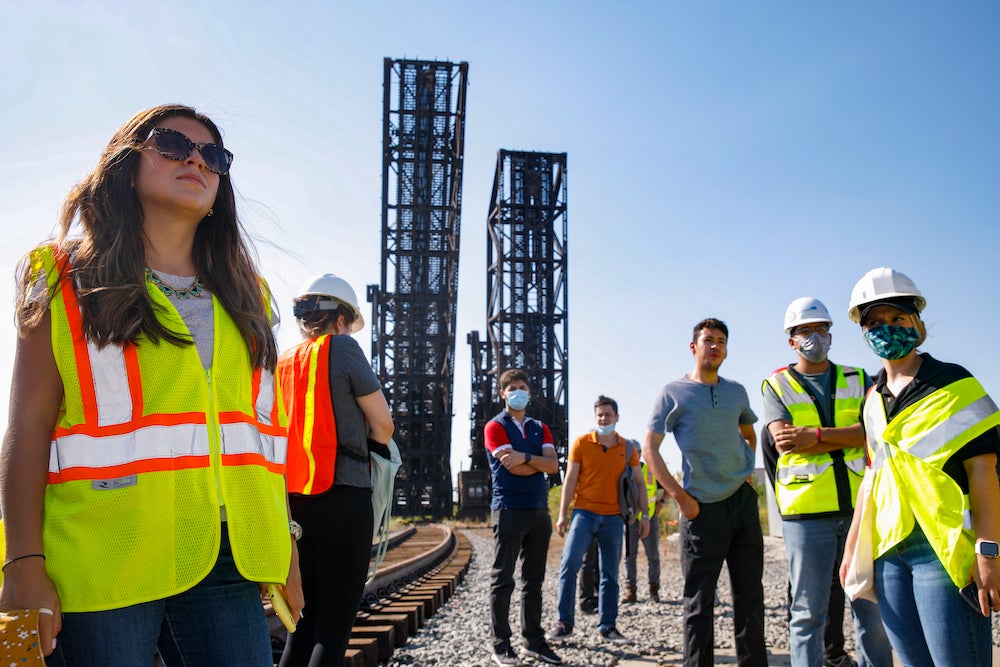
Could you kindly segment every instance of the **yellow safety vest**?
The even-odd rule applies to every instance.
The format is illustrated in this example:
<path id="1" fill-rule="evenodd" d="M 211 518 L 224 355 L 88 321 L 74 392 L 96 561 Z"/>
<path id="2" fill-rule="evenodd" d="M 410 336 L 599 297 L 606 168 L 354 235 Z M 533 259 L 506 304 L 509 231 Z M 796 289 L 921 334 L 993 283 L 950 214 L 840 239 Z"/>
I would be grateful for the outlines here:
<path id="1" fill-rule="evenodd" d="M 50 306 L 53 351 L 65 391 L 51 446 L 43 525 L 46 569 L 57 587 L 65 613 L 108 610 L 172 596 L 191 588 L 209 574 L 219 554 L 221 534 L 220 507 L 225 506 L 226 523 L 236 566 L 249 581 L 285 582 L 291 558 L 284 481 L 286 419 L 272 372 L 252 368 L 246 346 L 232 318 L 214 298 L 214 347 L 211 371 L 204 370 L 195 347 L 151 342 L 142 335 L 135 344 L 97 346 L 86 338 L 66 255 L 45 245 L 32 253 L 33 268 L 46 276 L 52 298 Z M 188 331 L 180 315 L 156 286 L 147 286 L 162 322 L 173 331 Z"/>
<path id="2" fill-rule="evenodd" d="M 874 508 L 873 535 L 874 555 L 877 559 L 909 535 L 917 522 L 955 586 L 961 587 L 968 583 L 970 570 L 975 560 L 973 522 L 969 497 L 943 469 L 946 462 L 966 444 L 1000 423 L 1000 411 L 976 378 L 966 377 L 938 390 L 901 410 L 888 425 L 882 395 L 873 389 L 864 405 L 864 421 L 873 478 L 870 491 Z"/>
<path id="3" fill-rule="evenodd" d="M 856 447 L 830 453 L 784 453 L 778 457 L 775 473 L 775 494 L 780 513 L 785 518 L 846 513 L 853 508 L 865 467 L 864 448 Z M 788 369 L 784 368 L 765 379 L 765 385 L 770 386 L 789 412 L 794 426 L 817 428 L 823 425 L 813 398 Z M 849 368 L 846 372 L 844 367 L 835 364 L 834 423 L 835 428 L 857 424 L 864 394 L 864 370 L 859 368 Z M 844 465 L 839 488 L 837 470 L 840 459 Z"/>
<path id="4" fill-rule="evenodd" d="M 644 461 L 641 465 L 641 471 L 645 482 L 645 486 L 647 493 L 647 514 L 640 513 L 639 518 L 650 518 L 654 511 L 655 504 L 658 499 L 658 489 L 656 479 L 652 472 L 648 468 Z"/>

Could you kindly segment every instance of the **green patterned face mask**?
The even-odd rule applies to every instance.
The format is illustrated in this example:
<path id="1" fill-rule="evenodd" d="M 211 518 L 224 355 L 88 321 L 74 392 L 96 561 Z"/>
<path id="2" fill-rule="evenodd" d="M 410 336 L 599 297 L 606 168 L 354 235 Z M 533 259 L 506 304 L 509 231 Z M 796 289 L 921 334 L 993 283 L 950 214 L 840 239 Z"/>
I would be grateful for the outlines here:
<path id="1" fill-rule="evenodd" d="M 919 331 L 915 328 L 890 325 L 884 325 L 864 332 L 865 338 L 869 346 L 878 356 L 888 360 L 896 360 L 904 357 L 916 347 L 920 337 Z"/>

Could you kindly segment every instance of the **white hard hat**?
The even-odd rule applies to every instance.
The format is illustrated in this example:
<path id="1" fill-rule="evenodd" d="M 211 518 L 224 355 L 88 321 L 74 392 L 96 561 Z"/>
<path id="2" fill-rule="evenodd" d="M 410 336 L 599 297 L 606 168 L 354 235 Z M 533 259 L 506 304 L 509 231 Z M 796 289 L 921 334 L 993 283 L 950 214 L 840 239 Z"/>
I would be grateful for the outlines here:
<path id="1" fill-rule="evenodd" d="M 827 309 L 822 302 L 813 297 L 801 297 L 792 301 L 787 308 L 784 321 L 786 334 L 790 334 L 793 329 L 798 326 L 813 323 L 825 323 L 832 324 L 832 320 Z"/>
<path id="2" fill-rule="evenodd" d="M 881 267 L 869 271 L 857 282 L 852 291 L 849 306 L 849 318 L 859 324 L 864 313 L 869 308 L 880 303 L 886 303 L 906 310 L 910 310 L 910 302 L 918 314 L 926 305 L 926 300 L 909 277 L 891 268 Z"/>
<path id="3" fill-rule="evenodd" d="M 333 274 L 328 273 L 308 279 L 301 289 L 297 299 L 308 296 L 327 296 L 333 301 L 321 301 L 316 304 L 315 309 L 320 310 L 334 310 L 341 304 L 348 306 L 353 312 L 355 317 L 351 325 L 351 333 L 355 333 L 364 327 L 364 319 L 359 309 L 356 293 L 347 281 Z M 296 316 L 300 315 L 296 311 Z"/>

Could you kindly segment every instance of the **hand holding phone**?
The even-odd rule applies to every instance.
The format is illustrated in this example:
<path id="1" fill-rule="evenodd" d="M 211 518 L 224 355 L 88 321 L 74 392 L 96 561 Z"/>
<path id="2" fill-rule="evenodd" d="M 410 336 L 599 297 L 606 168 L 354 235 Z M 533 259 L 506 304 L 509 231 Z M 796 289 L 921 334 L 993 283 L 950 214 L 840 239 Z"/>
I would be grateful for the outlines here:
<path id="1" fill-rule="evenodd" d="M 267 589 L 269 598 L 273 609 L 289 633 L 295 633 L 296 625 L 289 606 L 277 584 L 269 584 Z"/>
<path id="2" fill-rule="evenodd" d="M 959 590 L 959 592 L 963 599 L 978 613 L 982 616 L 982 611 L 979 598 L 979 591 L 977 583 L 973 579 L 969 584 Z"/>

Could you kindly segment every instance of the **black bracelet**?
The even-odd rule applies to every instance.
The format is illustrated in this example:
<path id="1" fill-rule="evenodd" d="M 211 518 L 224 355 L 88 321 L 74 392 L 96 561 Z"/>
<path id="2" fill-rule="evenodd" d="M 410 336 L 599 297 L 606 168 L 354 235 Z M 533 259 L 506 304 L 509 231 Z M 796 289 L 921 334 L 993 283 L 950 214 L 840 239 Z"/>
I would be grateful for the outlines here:
<path id="1" fill-rule="evenodd" d="M 0 571 L 4 571 L 7 566 L 19 560 L 35 557 L 39 557 L 45 560 L 45 555 L 41 553 L 34 553 L 30 554 L 27 554 L 15 557 L 8 560 L 0 567 Z"/>

